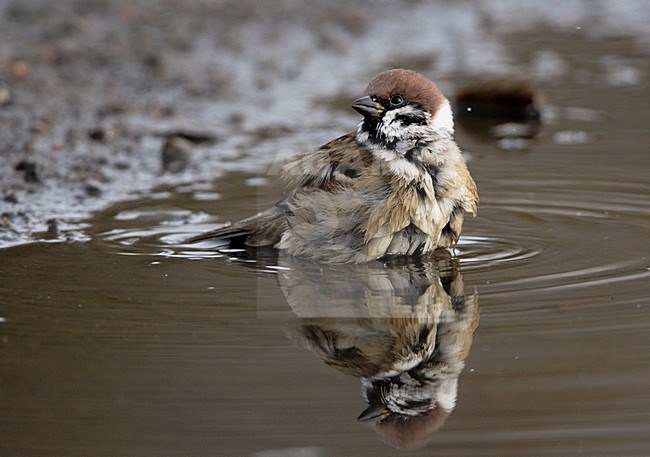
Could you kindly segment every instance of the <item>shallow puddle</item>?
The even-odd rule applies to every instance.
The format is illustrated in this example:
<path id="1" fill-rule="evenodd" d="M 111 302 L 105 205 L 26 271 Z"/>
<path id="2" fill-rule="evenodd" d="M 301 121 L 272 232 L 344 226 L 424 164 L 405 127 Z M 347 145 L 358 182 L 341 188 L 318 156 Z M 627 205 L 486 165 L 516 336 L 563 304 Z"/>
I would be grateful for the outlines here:
<path id="1" fill-rule="evenodd" d="M 330 456 L 395 455 L 394 447 L 425 447 L 403 455 L 488 456 L 646 455 L 650 446 L 650 343 L 650 155 L 648 151 L 648 86 L 621 87 L 600 93 L 597 102 L 573 80 L 560 87 L 551 83 L 544 89 L 556 102 L 556 117 L 527 150 L 506 151 L 459 130 L 458 139 L 481 191 L 479 217 L 467 221 L 457 250 L 425 262 L 388 262 L 355 267 L 325 267 L 267 253 L 217 252 L 179 243 L 184 237 L 265 208 L 282 196 L 272 177 L 233 172 L 217 180 L 211 189 L 183 186 L 165 188 L 146 198 L 123 203 L 93 217 L 89 242 L 31 244 L 1 251 L 0 387 L 3 416 L 0 449 L 13 451 L 5 455 L 181 455 Z M 377 424 L 378 411 L 368 411 L 379 391 L 409 415 L 436 403 L 436 407 L 415 419 L 399 419 Z"/>

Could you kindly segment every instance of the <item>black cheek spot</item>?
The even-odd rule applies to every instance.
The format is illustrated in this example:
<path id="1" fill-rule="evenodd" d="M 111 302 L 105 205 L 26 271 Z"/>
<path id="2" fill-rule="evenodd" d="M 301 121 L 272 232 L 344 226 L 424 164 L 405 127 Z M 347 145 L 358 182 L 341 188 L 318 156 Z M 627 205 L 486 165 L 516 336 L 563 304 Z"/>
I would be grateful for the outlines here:
<path id="1" fill-rule="evenodd" d="M 376 138 L 377 136 L 378 127 L 379 121 L 375 118 L 364 118 L 362 129 L 363 131 L 368 132 L 370 138 Z"/>
<path id="2" fill-rule="evenodd" d="M 397 116 L 396 119 L 400 121 L 404 126 L 414 125 L 422 125 L 426 123 L 426 119 L 423 115 L 410 113 L 409 114 L 405 114 Z"/>
<path id="3" fill-rule="evenodd" d="M 348 168 L 343 171 L 343 173 L 344 175 L 349 178 L 355 178 L 358 176 L 358 172 L 356 169 L 350 168 Z"/>
<path id="4" fill-rule="evenodd" d="M 420 125 L 420 126 L 425 124 L 426 122 L 426 118 L 423 116 L 418 116 L 420 115 L 412 117 L 413 121 L 412 123 L 415 124 Z"/>

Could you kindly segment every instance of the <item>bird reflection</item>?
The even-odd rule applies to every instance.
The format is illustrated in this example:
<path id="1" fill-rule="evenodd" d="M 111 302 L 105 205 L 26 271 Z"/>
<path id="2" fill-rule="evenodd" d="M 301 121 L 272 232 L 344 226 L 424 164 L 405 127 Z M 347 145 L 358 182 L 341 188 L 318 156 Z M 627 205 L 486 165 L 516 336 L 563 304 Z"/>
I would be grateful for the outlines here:
<path id="1" fill-rule="evenodd" d="M 357 419 L 372 426 L 385 442 L 395 447 L 422 447 L 431 441 L 455 406 L 459 376 L 463 368 L 479 318 L 478 294 L 465 295 L 459 262 L 446 251 L 440 251 L 433 259 L 425 261 L 395 260 L 351 266 L 333 266 L 303 262 L 294 258 L 280 258 L 280 265 L 287 268 L 279 273 L 280 285 L 290 305 L 299 318 L 295 330 L 296 338 L 327 364 L 345 373 L 361 378 L 363 396 L 368 405 Z"/>

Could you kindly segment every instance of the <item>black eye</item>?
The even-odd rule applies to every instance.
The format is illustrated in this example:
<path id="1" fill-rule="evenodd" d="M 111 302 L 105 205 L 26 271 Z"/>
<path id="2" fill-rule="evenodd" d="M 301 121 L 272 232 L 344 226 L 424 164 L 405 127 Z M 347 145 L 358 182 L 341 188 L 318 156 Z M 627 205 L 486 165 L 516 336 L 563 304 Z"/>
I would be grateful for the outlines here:
<path id="1" fill-rule="evenodd" d="M 393 95 L 390 99 L 390 104 L 395 107 L 398 107 L 404 104 L 404 100 L 402 96 L 398 95 Z"/>

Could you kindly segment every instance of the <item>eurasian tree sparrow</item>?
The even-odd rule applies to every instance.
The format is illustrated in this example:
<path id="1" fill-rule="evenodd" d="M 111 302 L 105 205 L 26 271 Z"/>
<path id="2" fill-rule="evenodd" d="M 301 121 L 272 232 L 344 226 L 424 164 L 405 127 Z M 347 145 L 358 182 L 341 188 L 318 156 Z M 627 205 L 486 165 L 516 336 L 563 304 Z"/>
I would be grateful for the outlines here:
<path id="1" fill-rule="evenodd" d="M 374 261 L 359 265 L 323 265 L 280 254 L 279 265 L 284 267 L 277 272 L 280 286 L 292 309 L 299 318 L 292 333 L 296 339 L 327 364 L 342 372 L 361 378 L 362 393 L 368 407 L 359 415 L 359 420 L 374 427 L 386 442 L 396 447 L 421 447 L 430 441 L 455 407 L 459 377 L 464 367 L 479 320 L 479 301 L 477 293 L 466 295 L 458 260 L 445 251 L 437 251 L 425 262 L 409 259 L 390 259 L 385 262 Z"/>
<path id="2" fill-rule="evenodd" d="M 364 116 L 357 129 L 316 149 L 296 155 L 283 167 L 281 176 L 289 186 L 289 195 L 270 209 L 244 220 L 192 238 L 191 242 L 213 239 L 220 239 L 243 243 L 251 247 L 273 246 L 292 255 L 333 263 L 359 263 L 392 255 L 421 255 L 429 253 L 439 247 L 452 247 L 458 242 L 465 213 L 476 214 L 478 200 L 477 189 L 453 136 L 453 122 L 450 104 L 434 84 L 419 74 L 409 70 L 395 69 L 377 75 L 368 85 L 365 96 L 354 101 L 352 107 Z"/>

